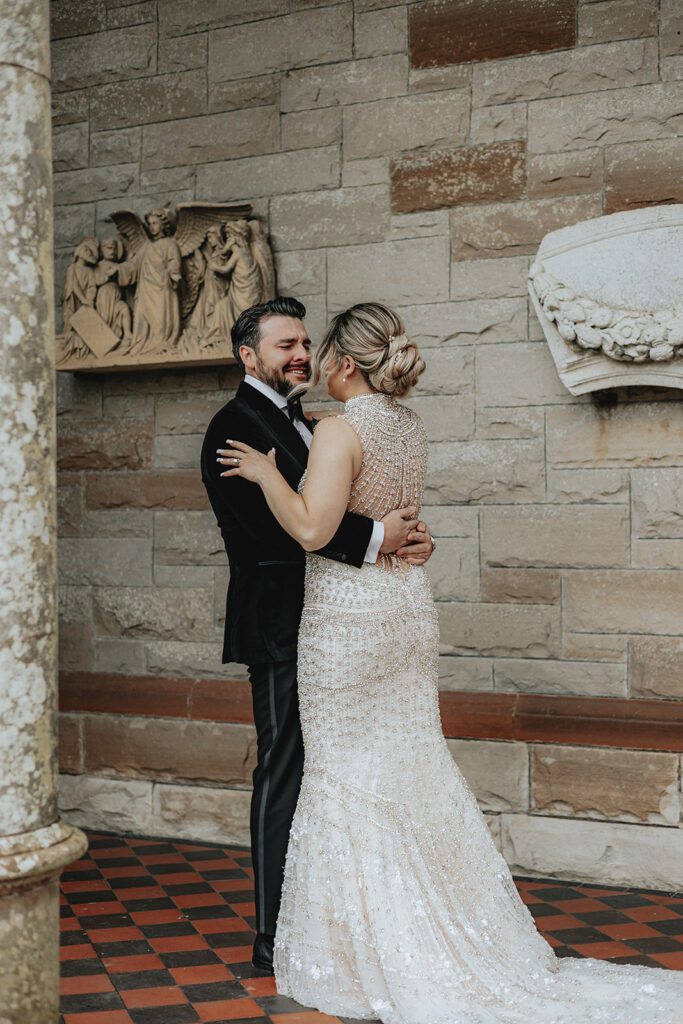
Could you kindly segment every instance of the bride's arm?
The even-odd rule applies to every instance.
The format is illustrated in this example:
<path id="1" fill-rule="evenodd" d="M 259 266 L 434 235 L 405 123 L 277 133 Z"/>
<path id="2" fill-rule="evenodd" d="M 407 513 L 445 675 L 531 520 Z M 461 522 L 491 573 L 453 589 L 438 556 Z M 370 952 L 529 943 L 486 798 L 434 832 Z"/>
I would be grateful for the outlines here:
<path id="1" fill-rule="evenodd" d="M 362 456 L 360 445 L 354 429 L 342 419 L 331 417 L 319 422 L 316 427 L 309 457 L 306 480 L 303 492 L 300 496 L 291 488 L 277 469 L 274 449 L 265 455 L 240 442 L 228 440 L 229 449 L 219 451 L 218 461 L 229 467 L 221 476 L 240 476 L 259 485 L 273 514 L 283 528 L 308 551 L 315 551 L 325 546 L 335 534 L 346 510 L 352 481 L 359 470 Z"/>

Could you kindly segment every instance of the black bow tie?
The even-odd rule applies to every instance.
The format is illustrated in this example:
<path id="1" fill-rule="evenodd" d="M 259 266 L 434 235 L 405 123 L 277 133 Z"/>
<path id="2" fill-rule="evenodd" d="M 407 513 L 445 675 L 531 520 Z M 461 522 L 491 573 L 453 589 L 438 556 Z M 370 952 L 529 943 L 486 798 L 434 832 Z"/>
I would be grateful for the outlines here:
<path id="1" fill-rule="evenodd" d="M 292 423 L 296 418 L 305 422 L 305 420 L 300 397 L 297 396 L 287 400 L 287 412 Z"/>

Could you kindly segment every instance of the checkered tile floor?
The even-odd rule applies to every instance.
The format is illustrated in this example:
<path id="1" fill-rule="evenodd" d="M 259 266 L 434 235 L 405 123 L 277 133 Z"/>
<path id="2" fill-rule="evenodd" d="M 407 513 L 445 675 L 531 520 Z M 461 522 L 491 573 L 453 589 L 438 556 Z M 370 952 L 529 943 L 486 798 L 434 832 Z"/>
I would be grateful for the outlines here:
<path id="1" fill-rule="evenodd" d="M 253 969 L 250 962 L 254 923 L 253 878 L 248 851 L 204 844 L 91 834 L 88 854 L 62 874 L 62 999 L 60 1024 L 193 1024 L 199 1022 L 246 1024 L 258 1017 L 263 1024 L 333 1024 L 336 1020 L 276 995 L 274 980 Z M 627 892 L 594 886 L 579 886 L 539 880 L 518 880 L 517 885 L 541 932 L 560 956 L 591 957 L 683 970 L 683 897 L 651 892 Z"/>

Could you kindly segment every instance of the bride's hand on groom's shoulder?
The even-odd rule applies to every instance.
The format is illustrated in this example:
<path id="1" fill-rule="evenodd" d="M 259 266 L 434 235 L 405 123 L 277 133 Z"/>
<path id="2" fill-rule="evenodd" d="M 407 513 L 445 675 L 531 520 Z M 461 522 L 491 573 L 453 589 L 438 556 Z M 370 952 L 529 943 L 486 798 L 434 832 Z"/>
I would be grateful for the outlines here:
<path id="1" fill-rule="evenodd" d="M 277 470 L 275 451 L 273 447 L 266 455 L 242 442 L 227 439 L 226 443 L 229 447 L 225 449 L 217 449 L 217 462 L 229 468 L 220 473 L 220 477 L 240 476 L 245 479 L 260 484 L 268 473 Z"/>

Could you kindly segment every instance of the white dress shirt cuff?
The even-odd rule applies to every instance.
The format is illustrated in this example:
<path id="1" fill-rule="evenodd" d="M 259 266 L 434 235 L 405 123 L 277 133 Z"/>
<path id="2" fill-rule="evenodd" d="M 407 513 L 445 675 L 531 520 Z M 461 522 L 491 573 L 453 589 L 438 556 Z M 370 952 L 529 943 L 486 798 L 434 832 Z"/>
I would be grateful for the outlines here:
<path id="1" fill-rule="evenodd" d="M 369 543 L 364 558 L 364 562 L 376 563 L 381 546 L 384 540 L 384 527 L 383 522 L 375 521 Z"/>

